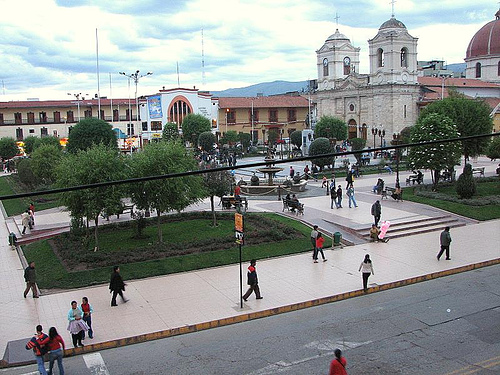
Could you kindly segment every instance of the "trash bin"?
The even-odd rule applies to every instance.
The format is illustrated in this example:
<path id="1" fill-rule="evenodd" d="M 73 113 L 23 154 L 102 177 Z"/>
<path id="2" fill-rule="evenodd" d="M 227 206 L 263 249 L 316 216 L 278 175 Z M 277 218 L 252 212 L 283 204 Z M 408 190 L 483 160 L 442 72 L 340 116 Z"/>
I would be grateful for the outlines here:
<path id="1" fill-rule="evenodd" d="M 342 235 L 341 233 L 337 231 L 337 232 L 334 233 L 334 239 L 333 237 L 334 242 L 333 244 L 334 246 L 338 246 L 341 245 L 341 241 Z"/>
<path id="2" fill-rule="evenodd" d="M 9 245 L 14 246 L 15 246 L 17 239 L 17 235 L 16 237 L 15 233 L 11 232 L 9 235 Z"/>

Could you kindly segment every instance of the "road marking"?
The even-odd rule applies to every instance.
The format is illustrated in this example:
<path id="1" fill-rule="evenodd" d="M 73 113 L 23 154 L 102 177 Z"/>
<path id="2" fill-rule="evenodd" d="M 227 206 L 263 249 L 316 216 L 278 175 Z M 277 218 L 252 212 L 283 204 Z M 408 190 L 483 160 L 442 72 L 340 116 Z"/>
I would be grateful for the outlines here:
<path id="1" fill-rule="evenodd" d="M 90 370 L 92 375 L 109 375 L 109 373 L 102 357 L 100 353 L 92 353 L 83 356 L 84 361 L 88 369 Z"/>
<path id="2" fill-rule="evenodd" d="M 473 364 L 454 371 L 450 372 L 444 375 L 468 375 L 473 374 L 482 370 L 492 368 L 500 365 L 500 356 L 497 356 L 484 361 L 478 362 Z"/>

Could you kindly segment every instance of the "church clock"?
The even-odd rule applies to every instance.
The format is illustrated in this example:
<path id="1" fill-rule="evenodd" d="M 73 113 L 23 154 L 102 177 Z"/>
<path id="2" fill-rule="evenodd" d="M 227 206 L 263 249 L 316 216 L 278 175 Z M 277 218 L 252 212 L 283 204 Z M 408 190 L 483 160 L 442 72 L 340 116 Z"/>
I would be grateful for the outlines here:
<path id="1" fill-rule="evenodd" d="M 351 61 L 351 60 L 347 55 L 343 60 L 344 66 L 349 66 Z"/>

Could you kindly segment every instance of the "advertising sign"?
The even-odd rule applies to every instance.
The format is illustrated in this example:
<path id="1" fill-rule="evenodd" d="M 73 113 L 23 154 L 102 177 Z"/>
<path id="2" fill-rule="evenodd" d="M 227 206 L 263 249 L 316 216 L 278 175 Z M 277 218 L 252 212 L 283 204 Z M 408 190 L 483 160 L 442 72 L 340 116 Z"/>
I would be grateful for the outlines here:
<path id="1" fill-rule="evenodd" d="M 148 97 L 148 101 L 149 115 L 151 119 L 156 118 L 162 118 L 162 116 L 161 95 L 154 95 L 156 96 L 152 96 Z"/>

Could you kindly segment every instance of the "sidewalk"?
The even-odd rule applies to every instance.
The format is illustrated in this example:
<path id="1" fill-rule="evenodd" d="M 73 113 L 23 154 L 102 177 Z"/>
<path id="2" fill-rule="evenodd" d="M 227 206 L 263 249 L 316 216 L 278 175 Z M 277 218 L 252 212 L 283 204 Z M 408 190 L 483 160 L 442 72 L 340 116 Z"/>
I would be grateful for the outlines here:
<path id="1" fill-rule="evenodd" d="M 338 249 L 324 251 L 328 261 L 314 264 L 309 253 L 258 261 L 257 268 L 263 300 L 258 300 L 252 295 L 241 310 L 239 306 L 239 265 L 234 265 L 127 282 L 127 274 L 122 275 L 128 284 L 125 295 L 131 302 L 110 308 L 110 295 L 107 285 L 44 295 L 40 299 L 22 298 L 24 287 L 23 268 L 17 255 L 8 245 L 6 225 L 0 225 L 0 317 L 0 352 L 4 352 L 8 342 L 31 337 L 37 324 L 42 324 L 46 332 L 54 325 L 71 348 L 71 337 L 67 329 L 66 316 L 72 300 L 80 301 L 86 295 L 94 308 L 93 323 L 95 338 L 84 340 L 86 346 L 96 343 L 94 350 L 115 346 L 117 340 L 139 336 L 149 339 L 191 330 L 195 330 L 272 314 L 302 306 L 313 305 L 319 300 L 345 293 L 359 294 L 362 284 L 358 268 L 367 252 L 373 260 L 375 275 L 370 278 L 371 287 L 395 285 L 399 281 L 449 270 L 484 262 L 498 262 L 500 258 L 500 220 L 496 220 L 452 229 L 451 261 L 437 261 L 436 256 L 439 249 L 439 231 L 394 239 L 386 243 L 363 243 Z M 370 207 L 377 196 L 367 191 L 377 176 L 356 180 L 358 208 L 349 209 L 346 200 L 344 209 L 331 210 L 329 197 L 325 195 L 303 199 L 306 207 L 305 215 L 299 219 L 328 231 L 335 229 L 335 223 L 353 227 L 370 225 L 371 221 Z M 438 215 L 443 211 L 408 202 L 383 201 L 382 220 L 400 220 L 405 218 Z M 281 212 L 281 203 L 276 200 L 251 200 L 251 210 Z M 37 224 L 67 224 L 67 217 L 51 212 L 37 212 Z M 210 204 L 206 201 L 192 209 L 208 209 Z M 119 344 L 132 343 L 135 339 L 124 340 Z M 23 349 L 23 353 L 31 359 L 31 353 Z M 243 269 L 246 274 L 247 263 Z"/>

